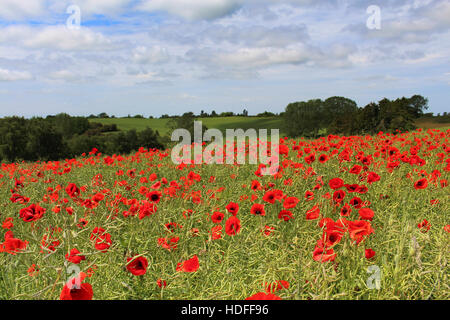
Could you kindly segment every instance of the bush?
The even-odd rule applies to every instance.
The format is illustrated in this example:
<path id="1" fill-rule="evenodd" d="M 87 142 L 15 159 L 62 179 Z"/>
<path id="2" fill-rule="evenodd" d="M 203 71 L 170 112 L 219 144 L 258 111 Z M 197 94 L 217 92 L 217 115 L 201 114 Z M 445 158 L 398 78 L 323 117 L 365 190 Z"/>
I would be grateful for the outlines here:
<path id="1" fill-rule="evenodd" d="M 37 160 L 58 160 L 64 158 L 78 156 L 95 148 L 106 154 L 123 153 L 128 153 L 141 147 L 162 149 L 165 145 L 158 133 L 149 128 L 139 133 L 134 130 L 117 133 L 112 133 L 118 130 L 116 124 L 89 123 L 86 117 L 72 117 L 66 114 L 61 114 L 54 116 L 49 116 L 45 119 L 41 118 L 26 119 L 18 117 L 11 117 L 0 119 L 0 161 Z"/>

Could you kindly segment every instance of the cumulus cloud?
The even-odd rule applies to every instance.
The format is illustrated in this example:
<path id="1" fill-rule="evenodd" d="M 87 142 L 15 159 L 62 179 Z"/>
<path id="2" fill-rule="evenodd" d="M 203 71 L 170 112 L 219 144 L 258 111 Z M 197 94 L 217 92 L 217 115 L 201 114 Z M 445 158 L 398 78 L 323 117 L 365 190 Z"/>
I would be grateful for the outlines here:
<path id="1" fill-rule="evenodd" d="M 73 81 L 74 81 L 80 78 L 77 74 L 71 71 L 67 70 L 57 70 L 59 71 L 51 72 L 48 76 L 49 78 L 54 80 Z"/>
<path id="2" fill-rule="evenodd" d="M 234 50 L 224 50 L 213 48 L 192 49 L 186 53 L 186 58 L 190 63 L 194 63 L 202 67 L 208 74 L 204 77 L 211 78 L 215 77 L 222 78 L 235 78 L 239 79 L 248 78 L 255 78 L 259 76 L 259 71 L 271 67 L 283 65 L 300 65 L 333 68 L 338 68 L 349 67 L 351 64 L 349 57 L 355 48 L 337 45 L 331 46 L 325 54 L 320 48 L 303 44 L 295 44 L 297 45 L 282 48 L 270 47 L 254 47 L 238 48 Z"/>
<path id="3" fill-rule="evenodd" d="M 182 17 L 188 20 L 209 20 L 225 16 L 237 10 L 242 4 L 244 0 L 210 0 L 206 1 L 202 0 L 145 0 L 136 7 L 140 10 L 152 12 L 159 11 L 164 11 L 170 14 Z"/>
<path id="4" fill-rule="evenodd" d="M 29 0 L 25 1 L 11 0 L 0 0 L 0 18 L 7 20 L 22 20 L 31 17 L 35 17 L 43 14 L 45 10 L 45 0 Z"/>
<path id="5" fill-rule="evenodd" d="M 13 81 L 26 80 L 30 80 L 33 78 L 31 74 L 27 71 L 19 71 L 4 69 L 0 68 L 0 81 Z"/>
<path id="6" fill-rule="evenodd" d="M 54 13 L 65 14 L 67 8 L 71 5 L 77 5 L 80 9 L 82 18 L 87 17 L 91 17 L 94 15 L 117 16 L 126 11 L 126 9 L 135 1 L 131 0 L 48 0 L 48 9 Z"/>
<path id="7" fill-rule="evenodd" d="M 363 25 L 354 23 L 347 26 L 344 30 L 356 32 L 369 39 L 376 39 L 407 43 L 425 43 L 431 40 L 433 36 L 439 33 L 450 31 L 450 1 L 417 0 L 412 2 L 398 1 L 392 1 L 383 5 L 403 4 L 396 8 L 398 14 L 389 16 L 386 18 L 382 18 L 381 30 L 370 30 Z M 385 14 L 396 10 L 385 10 L 386 8 L 381 6 L 382 17 Z"/>
<path id="8" fill-rule="evenodd" d="M 159 64 L 164 63 L 169 61 L 169 55 L 166 49 L 159 46 L 155 46 L 150 48 L 143 46 L 139 46 L 134 49 L 132 56 L 133 62 L 140 64 L 153 64 L 157 63 Z"/>
<path id="9" fill-rule="evenodd" d="M 119 44 L 112 41 L 101 33 L 92 31 L 88 28 L 82 28 L 78 30 L 70 30 L 64 25 L 48 26 L 39 28 L 22 25 L 13 25 L 0 29 L 0 43 L 14 44 L 28 48 L 36 49 L 45 48 L 59 50 L 83 51 L 96 50 L 106 50 L 116 48 Z"/>

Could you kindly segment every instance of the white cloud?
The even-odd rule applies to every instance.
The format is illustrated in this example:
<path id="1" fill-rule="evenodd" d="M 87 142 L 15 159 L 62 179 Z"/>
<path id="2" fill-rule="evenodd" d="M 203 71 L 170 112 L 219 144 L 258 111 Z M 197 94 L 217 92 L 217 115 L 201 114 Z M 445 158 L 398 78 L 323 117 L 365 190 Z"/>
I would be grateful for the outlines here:
<path id="1" fill-rule="evenodd" d="M 95 14 L 106 15 L 117 15 L 125 11 L 128 5 L 134 1 L 131 0 L 52 0 L 49 6 L 48 6 L 51 11 L 62 14 L 66 13 L 66 9 L 71 5 L 76 5 L 80 8 L 82 20 L 86 16 L 90 16 Z"/>
<path id="2" fill-rule="evenodd" d="M 133 52 L 132 58 L 135 63 L 142 64 L 148 64 L 163 63 L 169 61 L 169 55 L 166 49 L 159 46 L 155 46 L 150 48 L 143 46 L 138 46 Z"/>
<path id="3" fill-rule="evenodd" d="M 208 20 L 222 17 L 229 14 L 238 8 L 243 2 L 243 0 L 168 0 L 145 0 L 136 7 L 140 10 L 153 12 L 156 11 L 164 11 L 174 15 L 182 17 L 188 20 L 201 20 L 205 19 Z"/>
<path id="4" fill-rule="evenodd" d="M 13 81 L 26 80 L 30 80 L 34 77 L 32 77 L 31 73 L 30 73 L 26 71 L 17 71 L 4 69 L 0 68 L 0 81 Z"/>
<path id="5" fill-rule="evenodd" d="M 45 10 L 45 0 L 28 0 L 24 1 L 14 0 L 0 0 L 0 18 L 8 20 L 20 20 L 31 17 L 35 17 L 43 14 Z"/>
<path id="6" fill-rule="evenodd" d="M 10 26 L 0 29 L 0 43 L 5 43 L 9 44 L 13 43 L 27 48 L 38 49 L 44 48 L 60 50 L 82 51 L 97 50 L 105 50 L 114 48 L 119 45 L 112 41 L 99 32 L 95 32 L 87 28 L 82 28 L 78 30 L 70 30 L 63 25 L 40 27 L 32 27 L 21 25 L 17 26 Z"/>
<path id="7" fill-rule="evenodd" d="M 236 67 L 240 66 L 248 68 L 257 67 L 262 67 L 277 64 L 296 64 L 305 62 L 311 57 L 311 53 L 304 47 L 293 49 L 260 48 L 243 48 L 234 52 L 226 53 L 218 53 L 215 58 L 218 63 Z"/>
<path id="8" fill-rule="evenodd" d="M 58 70 L 60 71 L 51 72 L 48 77 L 51 79 L 56 80 L 70 81 L 74 81 L 80 78 L 78 75 L 71 71 L 67 70 Z"/>

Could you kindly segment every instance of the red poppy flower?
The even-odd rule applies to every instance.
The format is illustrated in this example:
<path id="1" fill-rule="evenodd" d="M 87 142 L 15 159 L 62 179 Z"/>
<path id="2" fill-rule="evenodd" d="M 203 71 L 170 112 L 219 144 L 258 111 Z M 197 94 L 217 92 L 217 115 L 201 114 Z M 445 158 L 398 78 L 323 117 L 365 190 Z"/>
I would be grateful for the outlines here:
<path id="1" fill-rule="evenodd" d="M 210 234 L 211 232 L 211 240 L 216 240 L 221 238 L 222 236 L 222 227 L 221 225 L 217 225 L 212 228 Z"/>
<path id="2" fill-rule="evenodd" d="M 34 264 L 33 264 L 28 268 L 27 272 L 30 277 L 33 277 L 38 275 L 39 271 L 39 267 Z"/>
<path id="3" fill-rule="evenodd" d="M 66 260 L 75 264 L 79 264 L 81 261 L 85 260 L 85 256 L 79 255 L 80 253 L 78 249 L 74 248 L 75 249 L 71 249 L 70 252 L 65 255 Z"/>
<path id="4" fill-rule="evenodd" d="M 338 189 L 344 186 L 344 181 L 340 178 L 334 178 L 329 181 L 329 185 L 331 189 Z"/>
<path id="5" fill-rule="evenodd" d="M 77 227 L 81 229 L 85 227 L 88 223 L 88 221 L 86 219 L 82 218 L 79 219 L 79 224 L 78 222 Z"/>
<path id="6" fill-rule="evenodd" d="M 95 240 L 95 248 L 100 251 L 102 252 L 106 252 L 108 250 L 112 243 L 111 236 L 110 234 L 105 232 L 105 229 L 97 227 L 95 227 L 92 232 L 90 238 L 90 240 Z"/>
<path id="7" fill-rule="evenodd" d="M 355 191 L 358 193 L 363 194 L 367 193 L 368 191 L 368 190 L 367 186 L 363 185 L 359 185 Z"/>
<path id="8" fill-rule="evenodd" d="M 342 231 L 337 229 L 333 229 L 331 230 L 325 230 L 324 233 L 323 237 L 325 244 L 326 248 L 330 248 L 334 246 L 340 242 L 343 236 L 344 235 Z M 327 229 L 328 229 L 328 225 L 327 224 Z"/>
<path id="9" fill-rule="evenodd" d="M 356 192 L 358 190 L 359 186 L 358 184 L 354 184 L 348 185 L 350 184 L 344 184 L 345 189 L 346 188 L 348 192 L 353 193 L 351 192 Z"/>
<path id="10" fill-rule="evenodd" d="M 129 258 L 127 258 L 127 265 L 126 267 L 129 272 L 136 276 L 140 276 L 145 274 L 147 270 L 148 265 L 148 261 L 145 257 L 141 256 L 140 256 L 136 258 L 135 257 Z"/>
<path id="11" fill-rule="evenodd" d="M 236 216 L 239 210 L 239 205 L 237 203 L 231 202 L 226 206 L 227 211 L 233 215 Z"/>
<path id="12" fill-rule="evenodd" d="M 372 209 L 368 208 L 360 208 L 358 212 L 361 218 L 361 219 L 365 220 L 369 220 L 371 221 L 373 219 L 374 213 Z"/>
<path id="13" fill-rule="evenodd" d="M 334 261 L 336 257 L 336 254 L 333 249 L 324 249 L 324 248 L 320 246 L 316 246 L 313 253 L 313 259 L 316 261 L 325 262 L 330 261 Z"/>
<path id="14" fill-rule="evenodd" d="M 374 232 L 374 231 L 369 221 L 363 220 L 358 220 L 354 221 L 348 221 L 347 225 L 349 233 L 350 238 L 358 244 L 362 242 L 364 240 L 365 236 L 367 236 Z"/>
<path id="15" fill-rule="evenodd" d="M 419 189 L 423 189 L 427 188 L 428 184 L 428 183 L 427 179 L 423 178 L 419 180 L 414 183 L 414 187 L 416 190 Z"/>
<path id="16" fill-rule="evenodd" d="M 10 229 L 14 227 L 13 222 L 13 218 L 11 217 L 6 218 L 3 222 L 2 227 L 4 229 Z"/>
<path id="17" fill-rule="evenodd" d="M 212 216 L 211 217 L 212 222 L 217 224 L 222 222 L 224 218 L 224 214 L 221 212 L 216 212 L 218 211 L 214 212 Z"/>
<path id="18" fill-rule="evenodd" d="M 359 209 L 362 207 L 362 203 L 363 203 L 361 198 L 357 197 L 352 198 L 349 202 L 351 206 L 352 205 L 354 208 Z"/>
<path id="19" fill-rule="evenodd" d="M 313 154 L 315 153 L 311 154 L 305 157 L 304 159 L 307 164 L 310 164 L 314 162 L 315 160 L 315 154 Z"/>
<path id="20" fill-rule="evenodd" d="M 265 225 L 265 226 L 261 231 L 265 236 L 269 236 L 274 232 L 275 228 L 267 225 Z"/>
<path id="21" fill-rule="evenodd" d="M 263 197 L 263 201 L 265 201 L 272 204 L 275 203 L 276 199 L 276 195 L 274 191 L 271 190 L 271 191 L 266 192 L 264 196 Z"/>
<path id="22" fill-rule="evenodd" d="M 333 194 L 333 201 L 338 204 L 342 202 L 345 197 L 345 191 L 341 190 L 336 190 Z"/>
<path id="23" fill-rule="evenodd" d="M 153 191 L 148 193 L 147 192 L 146 196 L 151 202 L 158 203 L 160 201 L 162 194 L 162 193 L 158 191 Z"/>
<path id="24" fill-rule="evenodd" d="M 167 286 L 167 282 L 164 280 L 160 279 L 159 278 L 156 282 L 159 288 L 163 288 Z"/>
<path id="25" fill-rule="evenodd" d="M 380 180 L 380 176 L 374 172 L 369 172 L 367 176 L 367 181 L 369 184 L 373 184 L 372 183 Z"/>
<path id="26" fill-rule="evenodd" d="M 306 212 L 306 219 L 309 220 L 314 220 L 318 218 L 319 218 L 320 214 L 320 210 L 318 206 L 316 204 L 315 206 Z"/>
<path id="27" fill-rule="evenodd" d="M 225 230 L 228 235 L 231 236 L 235 235 L 239 233 L 241 228 L 240 220 L 236 217 L 234 216 L 230 216 L 232 217 L 228 218 L 225 224 Z"/>
<path id="28" fill-rule="evenodd" d="M 282 300 L 280 297 L 272 293 L 259 292 L 245 299 L 246 300 Z"/>
<path id="29" fill-rule="evenodd" d="M 73 183 L 69 183 L 65 190 L 70 197 L 73 198 L 78 197 L 80 194 L 80 189 Z"/>
<path id="30" fill-rule="evenodd" d="M 369 248 L 370 249 L 365 249 L 365 255 L 366 259 L 372 259 L 375 255 L 376 254 L 374 250 Z"/>
<path id="31" fill-rule="evenodd" d="M 141 220 L 146 217 L 149 216 L 150 216 L 157 211 L 157 207 L 155 203 L 153 202 L 149 202 L 144 200 L 142 205 L 139 208 L 139 219 Z"/>
<path id="32" fill-rule="evenodd" d="M 17 203 L 24 204 L 29 202 L 31 198 L 25 197 L 16 193 L 13 193 L 13 194 L 10 199 L 11 202 L 13 203 Z"/>
<path id="33" fill-rule="evenodd" d="M 291 211 L 285 210 L 281 210 L 278 216 L 278 218 L 284 220 L 284 221 L 288 221 L 292 219 L 293 219 L 293 215 Z"/>
<path id="34" fill-rule="evenodd" d="M 263 187 L 261 187 L 261 183 L 259 181 L 255 180 L 253 180 L 251 184 L 251 189 L 254 190 L 259 190 Z"/>
<path id="35" fill-rule="evenodd" d="M 20 209 L 20 218 L 25 222 L 31 222 L 39 220 L 44 214 L 46 210 L 46 209 L 43 208 L 36 204 L 33 204 L 28 207 Z"/>
<path id="36" fill-rule="evenodd" d="M 358 165 L 354 165 L 349 171 L 349 173 L 354 174 L 359 174 L 361 172 L 362 168 L 362 166 Z"/>
<path id="37" fill-rule="evenodd" d="M 429 231 L 431 226 L 429 222 L 425 219 L 420 223 L 418 224 L 418 228 L 421 229 L 422 232 L 427 232 Z"/>
<path id="38" fill-rule="evenodd" d="M 198 270 L 199 266 L 199 261 L 197 255 L 195 255 L 190 259 L 183 261 L 185 262 L 179 263 L 177 265 L 176 271 L 190 272 L 194 272 Z"/>
<path id="39" fill-rule="evenodd" d="M 265 216 L 265 212 L 264 205 L 260 204 L 253 204 L 250 211 L 251 214 L 256 215 Z"/>
<path id="40" fill-rule="evenodd" d="M 350 216 L 350 215 L 352 211 L 352 210 L 349 204 L 347 203 L 341 208 L 340 215 L 343 216 Z"/>
<path id="41" fill-rule="evenodd" d="M 14 237 L 14 235 L 12 231 L 7 231 L 4 236 L 4 242 L 0 244 L 0 252 L 6 252 L 10 254 L 15 255 L 21 251 L 26 249 L 28 242 L 29 241 L 23 241 Z"/>
<path id="42" fill-rule="evenodd" d="M 177 228 L 182 230 L 183 226 L 174 222 L 170 222 L 165 224 L 165 228 L 170 232 L 173 233 L 175 232 Z"/>
<path id="43" fill-rule="evenodd" d="M 174 237 L 170 238 L 158 238 L 158 245 L 159 245 L 166 249 L 170 251 L 173 250 L 174 250 L 178 247 L 177 246 L 179 239 L 179 237 Z"/>
<path id="44" fill-rule="evenodd" d="M 308 191 L 305 192 L 305 197 L 306 201 L 310 201 L 314 200 L 314 194 L 313 192 L 308 190 Z"/>
<path id="45" fill-rule="evenodd" d="M 329 160 L 329 156 L 325 154 L 321 154 L 323 155 L 320 155 L 318 159 L 320 163 L 324 163 L 328 161 Z"/>
<path id="46" fill-rule="evenodd" d="M 92 300 L 93 296 L 93 291 L 92 286 L 88 283 L 82 283 L 86 277 L 86 274 L 83 272 L 79 272 L 81 273 L 77 277 L 70 280 L 65 284 L 61 292 L 60 296 L 60 300 Z"/>
<path id="47" fill-rule="evenodd" d="M 49 234 L 51 235 L 45 234 L 44 234 L 41 240 L 41 253 L 46 252 L 55 252 L 57 248 L 60 244 L 60 240 L 56 239 L 58 238 L 53 237 L 53 233 Z"/>
<path id="48" fill-rule="evenodd" d="M 299 201 L 299 199 L 295 197 L 289 197 L 285 199 L 283 203 L 283 207 L 286 209 L 294 208 L 297 205 Z"/>

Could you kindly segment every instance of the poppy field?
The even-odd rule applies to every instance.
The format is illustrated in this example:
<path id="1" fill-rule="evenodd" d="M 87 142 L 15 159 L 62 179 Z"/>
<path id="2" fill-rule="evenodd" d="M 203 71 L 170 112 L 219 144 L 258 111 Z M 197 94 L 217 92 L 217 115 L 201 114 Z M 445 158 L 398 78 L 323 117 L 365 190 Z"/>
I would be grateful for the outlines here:
<path id="1" fill-rule="evenodd" d="M 133 154 L 106 156 L 96 149 L 75 159 L 45 162 L 2 163 L 0 173 L 0 300 L 38 299 L 178 300 L 283 299 L 450 299 L 448 272 L 450 219 L 449 211 L 450 130 L 419 129 L 413 132 L 344 137 L 331 135 L 314 140 L 284 138 L 277 141 L 281 167 L 271 175 L 261 175 L 263 165 L 213 164 L 173 164 L 170 150 L 140 149 Z"/>

